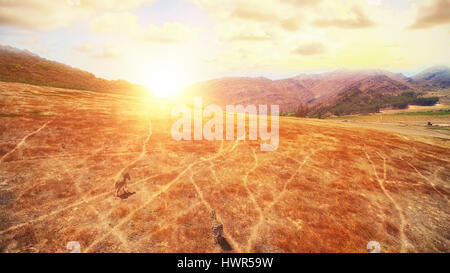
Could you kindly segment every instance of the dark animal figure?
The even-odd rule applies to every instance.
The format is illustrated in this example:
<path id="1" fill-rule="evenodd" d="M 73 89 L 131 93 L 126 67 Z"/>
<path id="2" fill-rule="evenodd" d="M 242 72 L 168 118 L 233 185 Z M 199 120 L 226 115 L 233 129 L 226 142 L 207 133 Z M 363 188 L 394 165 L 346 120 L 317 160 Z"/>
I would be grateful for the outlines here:
<path id="1" fill-rule="evenodd" d="M 212 230 L 212 234 L 214 238 L 216 244 L 220 245 L 221 249 L 225 251 L 231 251 L 232 249 L 231 245 L 228 242 L 223 236 L 223 224 L 217 220 L 216 214 L 214 210 L 211 213 L 212 224 L 211 226 Z"/>
<path id="2" fill-rule="evenodd" d="M 118 197 L 120 191 L 122 188 L 125 193 L 129 193 L 127 186 L 127 180 L 131 180 L 129 173 L 125 173 L 120 179 L 115 182 L 115 196 Z"/>
<path id="3" fill-rule="evenodd" d="M 223 224 L 218 221 L 216 215 L 215 211 L 213 210 L 211 213 L 212 224 L 211 229 L 212 227 L 212 232 L 214 239 L 217 245 L 219 242 L 219 237 L 220 239 L 223 235 Z"/>

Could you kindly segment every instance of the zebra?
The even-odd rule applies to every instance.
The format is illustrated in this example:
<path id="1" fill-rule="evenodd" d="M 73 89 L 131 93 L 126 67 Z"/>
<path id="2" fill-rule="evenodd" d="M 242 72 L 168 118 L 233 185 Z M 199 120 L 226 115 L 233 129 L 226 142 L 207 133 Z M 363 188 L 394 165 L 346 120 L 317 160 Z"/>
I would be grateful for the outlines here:
<path id="1" fill-rule="evenodd" d="M 223 234 L 223 224 L 217 220 L 216 214 L 214 210 L 211 212 L 212 226 L 211 224 L 212 232 L 213 236 L 216 243 L 217 244 L 219 244 L 219 240 L 222 238 Z"/>

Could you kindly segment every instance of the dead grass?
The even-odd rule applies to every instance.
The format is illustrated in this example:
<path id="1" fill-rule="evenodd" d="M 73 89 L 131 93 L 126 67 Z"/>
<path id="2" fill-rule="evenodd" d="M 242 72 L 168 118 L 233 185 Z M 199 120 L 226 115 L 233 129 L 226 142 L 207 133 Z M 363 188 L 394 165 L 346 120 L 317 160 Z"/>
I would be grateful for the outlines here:
<path id="1" fill-rule="evenodd" d="M 8 96 L 10 103 L 0 105 L 0 113 L 16 113 L 20 111 L 54 113 L 54 115 L 0 116 L 0 157 L 7 155 L 0 163 L 0 252 L 67 252 L 66 245 L 69 241 L 79 241 L 84 252 L 220 252 L 211 235 L 210 210 L 214 209 L 224 226 L 225 237 L 235 252 L 366 252 L 366 243 L 373 240 L 381 242 L 383 252 L 449 252 L 449 236 L 450 153 L 448 143 L 429 137 L 422 141 L 408 135 L 401 135 L 330 121 L 282 118 L 280 123 L 280 146 L 276 152 L 260 152 L 258 141 L 174 141 L 169 134 L 173 120 L 164 105 L 144 105 L 135 100 L 100 94 L 71 91 L 71 96 L 52 96 L 58 89 L 31 86 L 14 83 L 0 83 L 1 97 Z M 113 196 L 114 178 L 125 170 L 129 171 L 132 178 L 128 188 L 135 193 L 124 200 Z M 53 98 L 44 101 L 41 97 Z"/>

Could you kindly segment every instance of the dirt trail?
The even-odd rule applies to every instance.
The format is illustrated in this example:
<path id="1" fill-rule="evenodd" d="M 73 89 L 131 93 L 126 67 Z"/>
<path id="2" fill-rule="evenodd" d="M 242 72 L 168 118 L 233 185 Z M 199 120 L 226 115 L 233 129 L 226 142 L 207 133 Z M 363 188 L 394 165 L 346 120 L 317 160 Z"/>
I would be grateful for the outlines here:
<path id="1" fill-rule="evenodd" d="M 38 133 L 48 125 L 51 121 L 47 121 L 47 122 L 42 125 L 42 126 L 23 137 L 13 149 L 7 153 L 3 155 L 0 159 L 0 163 L 2 163 L 9 155 L 13 153 L 17 150 L 23 145 L 24 145 L 27 139 L 32 136 L 37 134 Z"/>
<path id="2" fill-rule="evenodd" d="M 448 197 L 438 190 L 432 180 L 423 175 L 415 166 L 410 163 L 411 162 L 406 161 L 408 165 L 416 171 L 423 179 L 429 183 L 429 184 L 433 189 L 436 192 L 444 198 L 446 198 L 448 201 Z"/>
<path id="3" fill-rule="evenodd" d="M 149 122 L 149 126 L 148 133 L 144 141 L 143 140 L 142 148 L 141 152 L 137 158 L 128 164 L 119 171 L 113 178 L 114 182 L 115 181 L 120 178 L 123 173 L 126 172 L 130 171 L 146 154 L 146 150 L 147 144 L 149 141 L 152 135 L 152 124 L 150 120 Z"/>
<path id="4" fill-rule="evenodd" d="M 364 152 L 371 166 L 372 166 L 373 172 L 378 183 L 384 194 L 390 201 L 394 206 L 399 216 L 400 222 L 399 224 L 400 228 L 400 237 L 401 247 L 400 252 L 405 252 L 407 247 L 409 244 L 406 239 L 405 232 L 406 221 L 405 218 L 403 210 L 401 207 L 395 200 L 392 196 L 386 189 L 384 185 L 386 181 L 387 177 L 386 170 L 386 158 L 382 156 L 377 152 L 376 153 L 377 155 L 383 159 L 383 180 L 379 177 L 374 163 L 367 152 L 364 148 Z"/>

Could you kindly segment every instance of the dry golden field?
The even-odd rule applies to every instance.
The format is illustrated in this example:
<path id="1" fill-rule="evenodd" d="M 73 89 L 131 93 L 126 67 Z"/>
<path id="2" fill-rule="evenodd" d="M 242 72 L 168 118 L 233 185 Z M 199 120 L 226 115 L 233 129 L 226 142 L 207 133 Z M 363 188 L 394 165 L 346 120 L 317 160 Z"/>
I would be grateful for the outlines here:
<path id="1" fill-rule="evenodd" d="M 224 227 L 224 236 L 234 252 L 367 252 L 366 246 L 369 241 L 379 241 L 383 252 L 450 252 L 450 145 L 446 138 L 418 137 L 357 126 L 336 121 L 287 118 L 280 118 L 280 145 L 276 152 L 261 152 L 258 141 L 176 141 L 171 138 L 170 129 L 174 120 L 169 114 L 172 106 L 162 103 L 142 101 L 121 96 L 2 82 L 0 86 L 0 252 L 69 252 L 66 246 L 69 241 L 79 241 L 82 252 L 223 252 L 221 246 L 215 244 L 211 231 L 210 211 L 215 210 Z M 130 172 L 129 194 L 114 198 L 114 181 L 125 171 Z"/>

